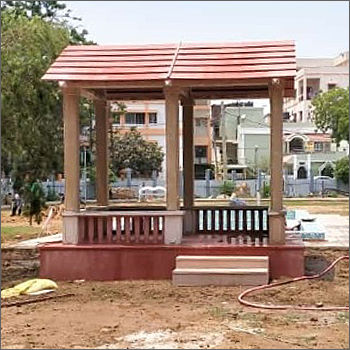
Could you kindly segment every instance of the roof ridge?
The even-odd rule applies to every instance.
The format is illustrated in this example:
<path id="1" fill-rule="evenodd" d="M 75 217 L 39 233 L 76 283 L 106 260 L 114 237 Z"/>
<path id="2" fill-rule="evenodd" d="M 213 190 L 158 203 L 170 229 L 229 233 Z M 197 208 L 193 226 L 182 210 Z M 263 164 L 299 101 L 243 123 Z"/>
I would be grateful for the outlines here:
<path id="1" fill-rule="evenodd" d="M 176 63 L 177 58 L 182 42 L 183 41 L 180 41 L 177 47 L 175 53 L 174 51 L 174 56 L 171 64 L 169 68 L 169 70 L 166 76 L 166 79 L 170 78 L 171 75 L 173 70 Z"/>

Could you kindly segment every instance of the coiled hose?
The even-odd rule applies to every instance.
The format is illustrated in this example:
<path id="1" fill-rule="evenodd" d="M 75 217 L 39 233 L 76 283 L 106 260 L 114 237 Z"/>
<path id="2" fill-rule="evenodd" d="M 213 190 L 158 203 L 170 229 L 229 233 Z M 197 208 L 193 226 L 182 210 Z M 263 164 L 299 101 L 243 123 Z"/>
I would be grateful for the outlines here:
<path id="1" fill-rule="evenodd" d="M 342 260 L 349 260 L 349 256 L 343 256 L 338 258 L 324 270 L 317 274 L 309 276 L 303 276 L 295 278 L 290 280 L 263 285 L 251 288 L 244 291 L 238 296 L 238 300 L 241 304 L 257 308 L 279 310 L 285 310 L 289 309 L 302 310 L 311 310 L 334 311 L 343 311 L 341 310 L 349 311 L 349 306 L 341 307 L 317 307 L 305 306 L 283 305 L 273 305 L 261 304 L 247 301 L 242 298 L 256 291 L 260 291 L 265 289 L 269 289 L 274 287 L 292 283 L 304 280 L 309 280 L 319 278 L 326 274 L 329 271 L 333 269 L 336 264 Z"/>

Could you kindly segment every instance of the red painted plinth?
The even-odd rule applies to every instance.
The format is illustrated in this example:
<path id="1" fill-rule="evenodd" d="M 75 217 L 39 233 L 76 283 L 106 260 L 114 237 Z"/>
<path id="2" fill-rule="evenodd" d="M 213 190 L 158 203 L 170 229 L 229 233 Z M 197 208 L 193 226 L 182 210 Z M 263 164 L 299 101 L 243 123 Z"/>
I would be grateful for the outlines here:
<path id="1" fill-rule="evenodd" d="M 277 278 L 282 276 L 295 277 L 304 275 L 304 247 L 300 245 L 266 246 L 257 247 L 253 246 L 217 246 L 205 245 L 157 246 L 153 245 L 141 246 L 99 245 L 72 245 L 52 243 L 39 247 L 40 255 L 40 277 L 58 280 L 73 280 L 77 279 L 94 280 L 124 280 L 143 279 L 147 280 L 166 279 L 171 279 L 172 271 L 175 267 L 175 258 L 179 255 L 223 255 L 246 256 L 269 256 L 270 264 L 270 278 Z"/>

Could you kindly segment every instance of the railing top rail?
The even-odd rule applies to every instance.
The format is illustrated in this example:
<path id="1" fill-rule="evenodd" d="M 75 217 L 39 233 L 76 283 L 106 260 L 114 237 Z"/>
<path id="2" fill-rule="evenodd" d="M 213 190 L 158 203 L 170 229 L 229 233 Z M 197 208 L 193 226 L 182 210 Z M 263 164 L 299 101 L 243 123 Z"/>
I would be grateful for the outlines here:
<path id="1" fill-rule="evenodd" d="M 178 216 L 180 215 L 184 215 L 184 211 L 126 211 L 120 210 L 122 211 L 92 211 L 70 212 L 66 212 L 62 215 L 64 216 L 83 217 L 106 217 L 111 216 L 109 217 L 124 216 L 170 216 L 174 215 Z"/>
<path id="2" fill-rule="evenodd" d="M 230 210 L 228 209 L 235 210 L 266 210 L 270 208 L 267 206 L 250 206 L 252 205 L 240 206 L 228 205 L 226 206 L 201 206 L 195 207 L 192 209 L 197 210 Z"/>

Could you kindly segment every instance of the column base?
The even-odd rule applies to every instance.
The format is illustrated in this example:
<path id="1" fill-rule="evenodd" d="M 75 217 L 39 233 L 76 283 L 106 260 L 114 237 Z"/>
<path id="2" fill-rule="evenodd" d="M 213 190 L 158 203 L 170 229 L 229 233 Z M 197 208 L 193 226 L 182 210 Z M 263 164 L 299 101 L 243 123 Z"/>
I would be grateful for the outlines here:
<path id="1" fill-rule="evenodd" d="M 167 244 L 181 244 L 182 240 L 183 230 L 183 220 L 184 212 L 182 211 L 167 211 L 165 215 L 164 216 L 164 243 Z"/>
<path id="2" fill-rule="evenodd" d="M 65 212 L 63 215 L 63 238 L 62 240 L 63 244 L 78 244 L 79 230 L 79 220 L 77 215 L 76 217 L 76 212 Z"/>
<path id="3" fill-rule="evenodd" d="M 185 209 L 184 211 L 183 222 L 183 226 L 184 224 L 183 230 L 184 234 L 194 234 L 196 229 L 195 216 L 195 212 L 191 209 Z"/>
<path id="4" fill-rule="evenodd" d="M 268 215 L 269 219 L 269 244 L 274 245 L 286 244 L 285 243 L 285 212 L 283 211 L 270 211 Z"/>

